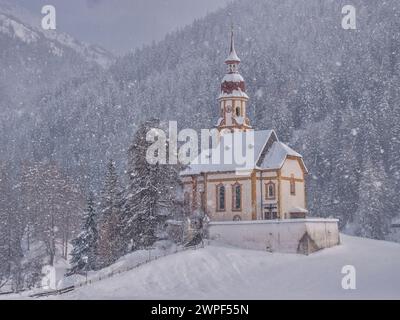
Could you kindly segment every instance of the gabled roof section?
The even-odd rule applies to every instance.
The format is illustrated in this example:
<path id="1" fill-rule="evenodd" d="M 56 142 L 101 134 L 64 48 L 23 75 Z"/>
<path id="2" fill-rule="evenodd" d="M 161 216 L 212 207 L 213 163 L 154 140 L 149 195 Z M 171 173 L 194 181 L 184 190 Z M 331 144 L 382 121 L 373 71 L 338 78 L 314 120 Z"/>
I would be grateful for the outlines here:
<path id="1" fill-rule="evenodd" d="M 265 169 L 270 170 L 280 170 L 288 157 L 293 157 L 298 159 L 305 173 L 309 173 L 305 165 L 301 154 L 300 154 L 285 144 L 279 141 L 274 130 L 265 130 L 259 131 L 249 130 L 244 132 L 226 133 L 222 134 L 220 142 L 216 148 L 203 151 L 180 175 L 197 175 L 202 173 L 233 172 L 240 170 Z M 235 158 L 236 153 L 239 153 L 239 158 Z"/>
<path id="2" fill-rule="evenodd" d="M 270 148 L 265 156 L 264 160 L 258 165 L 262 169 L 279 169 L 283 166 L 284 162 L 288 156 L 298 158 L 306 174 L 308 171 L 304 163 L 302 156 L 291 148 L 285 144 L 279 141 L 275 141 Z"/>

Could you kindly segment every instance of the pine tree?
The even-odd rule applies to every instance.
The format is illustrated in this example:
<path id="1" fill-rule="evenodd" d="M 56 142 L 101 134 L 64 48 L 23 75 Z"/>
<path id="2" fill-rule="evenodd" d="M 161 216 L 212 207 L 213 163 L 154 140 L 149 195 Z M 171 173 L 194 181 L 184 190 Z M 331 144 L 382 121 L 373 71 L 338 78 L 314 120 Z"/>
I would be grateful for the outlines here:
<path id="1" fill-rule="evenodd" d="M 149 247 L 156 241 L 159 227 L 162 226 L 166 218 L 172 214 L 179 201 L 177 201 L 179 192 L 180 181 L 179 176 L 179 166 L 167 165 L 163 165 L 158 162 L 153 164 L 148 162 L 146 158 L 146 153 L 150 143 L 146 141 L 146 135 L 151 129 L 160 127 L 160 123 L 158 119 L 153 119 L 142 124 L 136 133 L 128 154 L 128 186 L 125 194 L 124 205 L 124 220 L 125 230 L 124 235 L 131 244 L 131 250 Z M 169 146 L 166 140 L 166 148 Z"/>
<path id="2" fill-rule="evenodd" d="M 389 120 L 390 126 L 389 137 L 388 160 L 389 174 L 392 178 L 391 182 L 393 187 L 393 197 L 392 201 L 394 205 L 389 206 L 388 209 L 394 213 L 394 215 L 400 216 L 400 208 L 398 204 L 400 203 L 400 159 L 399 155 L 400 145 L 400 102 L 400 97 L 394 105 L 393 110 L 391 116 Z"/>
<path id="3" fill-rule="evenodd" d="M 72 267 L 69 274 L 74 274 L 91 270 L 94 270 L 96 266 L 96 249 L 98 234 L 96 226 L 96 212 L 94 206 L 93 197 L 89 196 L 87 203 L 87 207 L 84 215 L 82 229 L 78 237 L 71 241 L 73 248 L 71 255 L 71 263 Z"/>
<path id="4" fill-rule="evenodd" d="M 332 187 L 331 197 L 334 199 L 333 205 L 331 207 L 332 212 L 334 212 L 334 216 L 340 219 L 339 223 L 340 227 L 344 227 L 349 223 L 353 222 L 355 212 L 357 211 L 359 194 L 358 189 L 360 178 L 360 162 L 358 158 L 359 156 L 356 151 L 356 135 L 352 134 L 349 128 L 353 120 L 350 112 L 346 111 L 341 117 L 343 121 L 337 131 L 337 136 L 333 135 L 336 139 L 335 144 L 340 146 L 336 152 L 332 153 L 332 157 L 336 156 L 335 164 L 333 167 L 333 177 L 329 180 Z M 335 150 L 332 144 L 331 148 Z"/>
<path id="5" fill-rule="evenodd" d="M 25 217 L 25 230 L 27 251 L 30 250 L 31 243 L 43 242 L 45 244 L 49 262 L 51 266 L 56 258 L 56 241 L 62 240 L 62 254 L 64 258 L 67 257 L 67 246 L 70 238 L 75 237 L 75 232 L 79 227 L 84 202 L 77 187 L 70 183 L 67 176 L 61 171 L 58 164 L 54 163 L 36 163 L 29 165 L 25 165 L 19 189 L 21 193 L 21 200 L 20 208 Z"/>
<path id="6" fill-rule="evenodd" d="M 6 167 L 0 169 L 0 287 L 7 283 L 11 285 L 11 289 L 15 291 L 21 290 L 23 288 L 22 261 L 23 255 L 21 246 L 21 242 L 23 231 L 23 218 L 17 209 L 17 201 L 13 194 L 12 181 L 11 177 L 9 175 L 8 168 Z"/>
<path id="7" fill-rule="evenodd" d="M 110 265 L 115 261 L 123 254 L 125 245 L 121 236 L 122 232 L 120 201 L 120 193 L 118 183 L 118 179 L 114 162 L 110 160 L 107 166 L 107 172 L 103 190 L 101 194 L 101 199 L 99 208 L 98 229 L 99 227 L 98 250 L 98 267 L 104 267 Z"/>
<path id="8" fill-rule="evenodd" d="M 385 205 L 384 201 L 387 191 L 387 187 L 385 184 L 385 172 L 381 163 L 374 164 L 369 158 L 365 162 L 363 171 L 359 187 L 359 205 L 356 214 L 356 221 L 358 228 L 357 235 L 364 237 L 383 240 L 388 233 L 391 218 L 385 211 Z"/>
<path id="9" fill-rule="evenodd" d="M 9 235 L 7 230 L 9 226 L 8 224 L 9 218 L 9 213 L 6 208 L 8 185 L 8 180 L 5 173 L 0 167 L 0 191 L 1 195 L 0 200 L 0 289 L 9 279 L 10 271 L 9 260 L 10 256 Z"/>

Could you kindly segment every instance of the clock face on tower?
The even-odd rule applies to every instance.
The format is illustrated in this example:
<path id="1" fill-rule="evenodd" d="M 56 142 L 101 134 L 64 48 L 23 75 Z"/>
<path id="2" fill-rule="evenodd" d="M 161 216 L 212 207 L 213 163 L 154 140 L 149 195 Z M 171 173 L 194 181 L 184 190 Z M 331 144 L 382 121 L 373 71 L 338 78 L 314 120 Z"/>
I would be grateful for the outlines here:
<path id="1" fill-rule="evenodd" d="M 231 106 L 227 106 L 226 110 L 227 110 L 228 113 L 231 113 L 232 111 L 232 107 Z"/>

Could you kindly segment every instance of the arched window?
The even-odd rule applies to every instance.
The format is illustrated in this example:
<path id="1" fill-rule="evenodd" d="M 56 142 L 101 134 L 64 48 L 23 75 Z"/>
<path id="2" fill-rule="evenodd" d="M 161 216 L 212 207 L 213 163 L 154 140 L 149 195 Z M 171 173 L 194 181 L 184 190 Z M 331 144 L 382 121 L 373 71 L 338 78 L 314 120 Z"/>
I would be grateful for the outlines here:
<path id="1" fill-rule="evenodd" d="M 242 207 L 242 186 L 238 183 L 237 183 L 232 186 L 232 210 L 235 211 L 241 211 Z"/>
<path id="2" fill-rule="evenodd" d="M 290 193 L 291 195 L 295 195 L 296 194 L 296 190 L 295 179 L 293 174 L 291 174 L 290 183 Z"/>
<path id="3" fill-rule="evenodd" d="M 241 116 L 241 112 L 240 107 L 236 107 L 236 115 L 237 117 Z"/>
<path id="4" fill-rule="evenodd" d="M 266 199 L 268 200 L 272 200 L 276 198 L 276 196 L 275 183 L 271 181 L 270 182 L 266 184 Z"/>
<path id="5" fill-rule="evenodd" d="M 225 211 L 226 205 L 225 206 L 226 195 L 225 186 L 221 184 L 219 185 L 218 185 L 216 189 L 217 193 L 217 211 Z"/>

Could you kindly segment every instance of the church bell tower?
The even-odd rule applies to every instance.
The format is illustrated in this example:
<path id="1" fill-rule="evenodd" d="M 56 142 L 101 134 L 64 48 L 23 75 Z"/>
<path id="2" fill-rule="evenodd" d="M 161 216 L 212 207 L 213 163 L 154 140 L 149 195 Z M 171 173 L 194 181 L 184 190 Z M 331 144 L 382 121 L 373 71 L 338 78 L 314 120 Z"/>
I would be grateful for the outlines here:
<path id="1" fill-rule="evenodd" d="M 232 26 L 230 46 L 230 51 L 225 63 L 227 66 L 227 72 L 221 83 L 221 92 L 218 98 L 220 112 L 220 116 L 216 127 L 221 132 L 245 131 L 251 129 L 250 123 L 246 113 L 247 103 L 249 98 L 245 91 L 246 91 L 244 79 L 239 72 L 239 68 L 240 60 L 235 50 L 234 43 L 234 35 L 233 28 Z"/>

